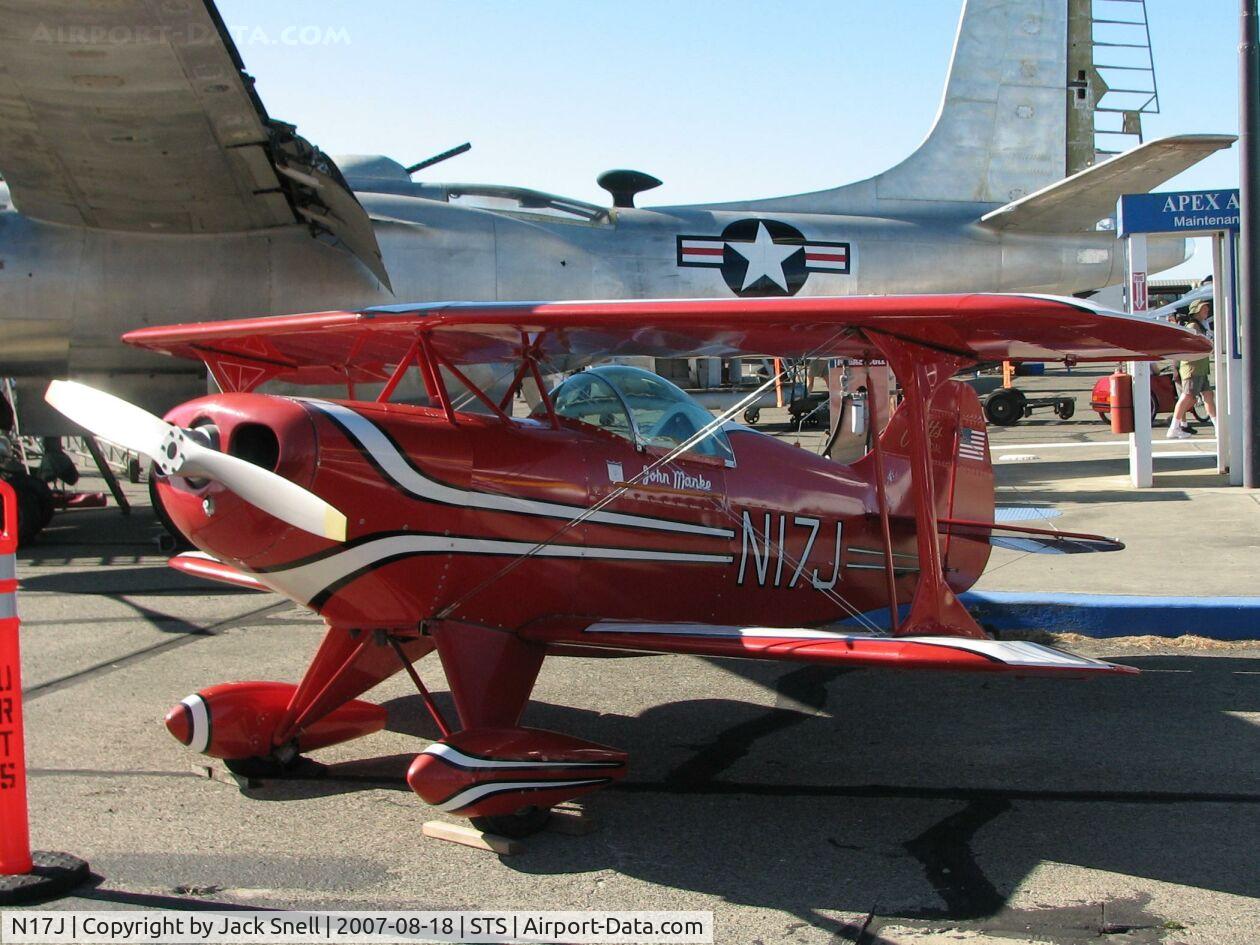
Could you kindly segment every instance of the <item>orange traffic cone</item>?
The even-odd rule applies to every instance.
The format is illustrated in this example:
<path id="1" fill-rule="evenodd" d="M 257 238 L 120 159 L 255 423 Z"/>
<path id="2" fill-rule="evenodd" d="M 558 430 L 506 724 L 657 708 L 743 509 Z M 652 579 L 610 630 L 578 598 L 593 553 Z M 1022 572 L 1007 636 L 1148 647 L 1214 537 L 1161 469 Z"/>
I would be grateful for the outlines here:
<path id="1" fill-rule="evenodd" d="M 26 782 L 19 637 L 20 621 L 17 614 L 15 556 L 18 532 L 16 495 L 8 481 L 0 480 L 0 502 L 3 506 L 3 530 L 0 534 L 0 905 L 51 899 L 63 894 L 88 877 L 88 863 L 69 854 L 30 850 Z"/>

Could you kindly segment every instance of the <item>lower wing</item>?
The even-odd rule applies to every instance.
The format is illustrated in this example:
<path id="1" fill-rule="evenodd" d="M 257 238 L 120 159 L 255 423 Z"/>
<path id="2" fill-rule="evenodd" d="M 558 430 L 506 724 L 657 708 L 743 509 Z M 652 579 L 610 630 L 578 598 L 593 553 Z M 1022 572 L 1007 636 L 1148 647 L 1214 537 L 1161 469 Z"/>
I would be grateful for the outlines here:
<path id="1" fill-rule="evenodd" d="M 740 627 L 689 623 L 644 623 L 604 621 L 582 628 L 550 627 L 528 631 L 528 639 L 555 645 L 622 650 L 821 663 L 850 666 L 990 672 L 1069 677 L 1080 677 L 1102 673 L 1131 674 L 1137 669 L 1077 655 L 1028 641 L 983 640 L 940 636 L 895 637 L 845 633 L 805 628 Z"/>
<path id="2" fill-rule="evenodd" d="M 269 592 L 273 590 L 249 574 L 232 567 L 202 552 L 185 552 L 168 559 L 168 566 L 187 574 L 246 589 Z"/>

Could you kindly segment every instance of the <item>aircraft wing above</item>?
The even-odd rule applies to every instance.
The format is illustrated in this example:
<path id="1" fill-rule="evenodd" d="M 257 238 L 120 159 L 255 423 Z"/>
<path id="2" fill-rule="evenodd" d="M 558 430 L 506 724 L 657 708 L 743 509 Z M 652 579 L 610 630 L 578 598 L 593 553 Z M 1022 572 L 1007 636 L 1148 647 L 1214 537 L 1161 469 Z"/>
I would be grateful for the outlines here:
<path id="1" fill-rule="evenodd" d="M 376 307 L 357 312 L 331 312 L 146 328 L 124 334 L 126 343 L 208 363 L 222 384 L 244 391 L 269 378 L 311 384 L 375 381 L 388 376 L 388 368 L 409 357 L 422 334 L 432 350 L 453 365 L 518 361 L 525 344 L 545 362 L 568 365 L 616 355 L 687 356 L 881 357 L 866 333 L 883 332 L 964 362 L 1153 359 L 1210 352 L 1210 343 L 1202 336 L 1173 325 L 1110 312 L 1081 300 L 1027 295 L 973 294 L 961 295 L 527 303 L 449 303 Z"/>
<path id="2" fill-rule="evenodd" d="M 1217 151 L 1232 145 L 1237 138 L 1229 135 L 1184 135 L 1147 142 L 1113 158 L 1087 168 L 1073 175 L 985 214 L 980 222 L 991 229 L 1066 234 L 1093 231 L 1100 220 L 1114 215 L 1117 201 L 1124 193 L 1145 193 Z"/>
<path id="3" fill-rule="evenodd" d="M 842 666 L 1013 673 L 1019 675 L 1087 676 L 1102 673 L 1136 674 L 1136 669 L 1073 654 L 1033 642 L 978 639 L 949 636 L 919 636 L 889 637 L 810 628 L 741 627 L 683 623 L 644 623 L 604 621 L 585 627 L 541 627 L 525 632 L 529 638 L 559 646 L 595 647 L 661 653 L 685 653 L 712 656 L 822 663 Z"/>
<path id="4" fill-rule="evenodd" d="M 283 123 L 270 119 L 211 0 L 183 2 L 68 3 L 63 0 L 0 0 L 0 167 L 16 210 L 34 219 L 67 225 L 158 234 L 221 233 L 304 225 L 346 246 L 387 286 L 388 278 L 370 221 L 333 162 Z"/>

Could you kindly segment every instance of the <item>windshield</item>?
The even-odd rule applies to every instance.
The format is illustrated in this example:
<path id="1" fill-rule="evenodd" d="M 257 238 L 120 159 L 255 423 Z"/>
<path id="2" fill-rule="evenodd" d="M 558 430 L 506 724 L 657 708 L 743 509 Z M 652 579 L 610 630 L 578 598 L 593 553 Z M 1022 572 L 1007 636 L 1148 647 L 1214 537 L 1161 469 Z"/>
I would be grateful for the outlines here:
<path id="1" fill-rule="evenodd" d="M 591 372 L 583 372 L 566 380 L 553 393 L 554 410 L 557 415 L 579 421 L 633 441 L 633 431 L 624 405 L 613 389 Z"/>
<path id="2" fill-rule="evenodd" d="M 642 444 L 666 450 L 672 450 L 685 443 L 714 420 L 714 416 L 682 390 L 659 376 L 643 369 L 620 365 L 607 365 L 576 374 L 561 384 L 553 394 L 556 413 L 615 433 Z M 686 451 L 733 462 L 733 453 L 724 432 L 717 428 Z M 630 422 L 625 419 L 628 409 Z"/>

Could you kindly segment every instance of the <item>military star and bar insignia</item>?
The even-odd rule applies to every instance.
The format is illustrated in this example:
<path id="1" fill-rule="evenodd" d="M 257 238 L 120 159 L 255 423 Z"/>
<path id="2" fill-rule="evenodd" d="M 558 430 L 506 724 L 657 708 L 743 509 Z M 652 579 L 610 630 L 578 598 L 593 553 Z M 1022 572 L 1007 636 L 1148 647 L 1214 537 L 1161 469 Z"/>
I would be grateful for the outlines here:
<path id="1" fill-rule="evenodd" d="M 718 268 L 732 292 L 741 297 L 794 296 L 805 283 L 811 271 L 848 275 L 851 270 L 851 248 L 848 242 L 807 241 L 802 233 L 794 227 L 775 220 L 744 219 L 727 225 L 719 237 L 681 235 L 677 237 L 677 265 L 681 267 Z"/>

